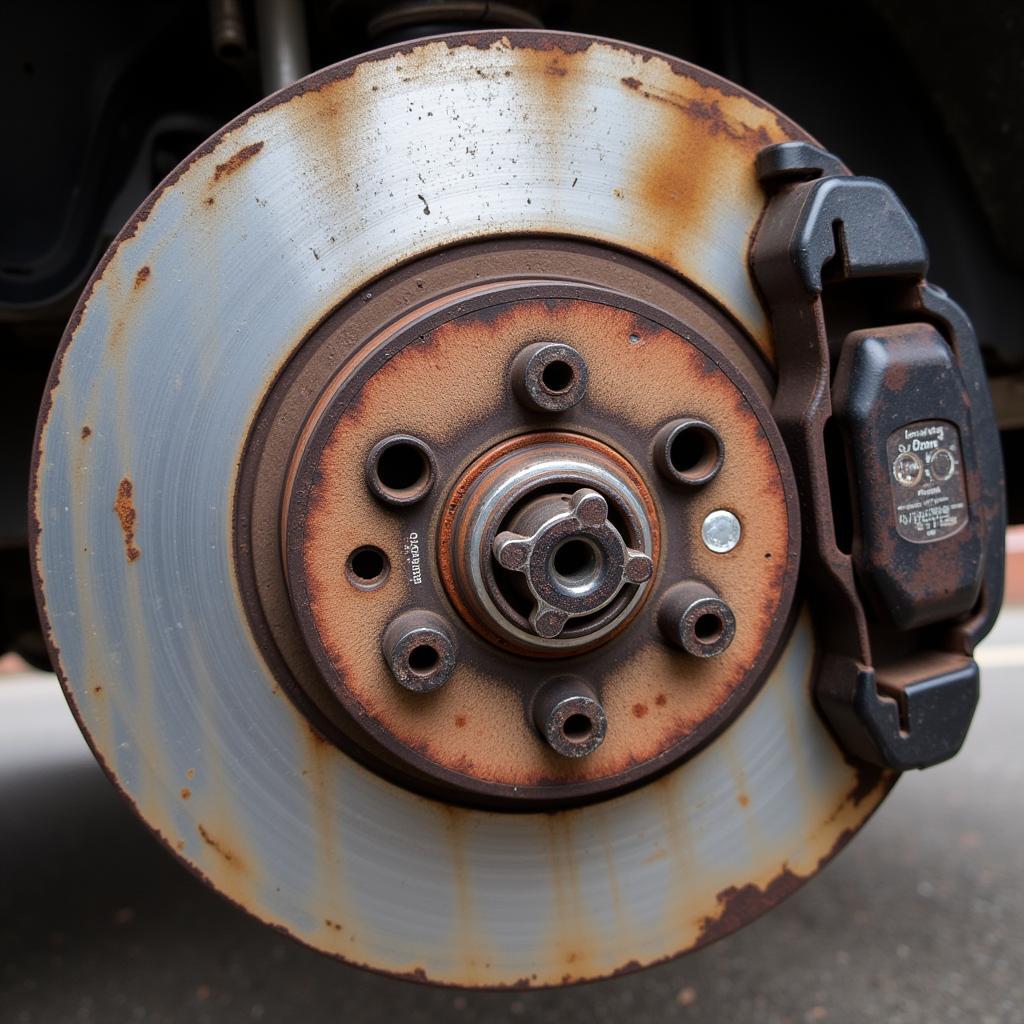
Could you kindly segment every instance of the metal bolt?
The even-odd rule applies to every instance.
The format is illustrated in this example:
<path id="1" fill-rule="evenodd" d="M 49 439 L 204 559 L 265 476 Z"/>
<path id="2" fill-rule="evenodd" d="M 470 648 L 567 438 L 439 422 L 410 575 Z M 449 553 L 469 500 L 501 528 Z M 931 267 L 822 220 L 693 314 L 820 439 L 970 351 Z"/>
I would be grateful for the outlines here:
<path id="1" fill-rule="evenodd" d="M 726 553 L 732 551 L 737 545 L 741 538 L 741 524 L 737 517 L 730 511 L 721 509 L 710 512 L 704 519 L 701 530 L 702 539 L 708 549 L 716 553 Z"/>
<path id="2" fill-rule="evenodd" d="M 603 708 L 595 692 L 585 681 L 573 676 L 561 676 L 546 683 L 535 696 L 532 709 L 535 723 L 541 734 L 554 751 L 565 757 L 578 758 L 591 754 L 604 740 L 607 728 L 607 719 Z"/>
<path id="3" fill-rule="evenodd" d="M 692 580 L 676 584 L 667 591 L 658 612 L 658 624 L 665 639 L 694 656 L 704 658 L 719 655 L 727 649 L 735 635 L 735 618 L 731 609 L 710 587 L 699 581 Z"/>
<path id="4" fill-rule="evenodd" d="M 457 645 L 455 636 L 449 625 L 439 614 L 423 609 L 414 609 L 401 614 L 389 624 L 383 635 L 382 646 L 384 657 L 396 681 L 405 688 L 415 693 L 425 693 L 438 689 L 450 678 L 457 664 Z"/>
<path id="5" fill-rule="evenodd" d="M 538 342 L 525 347 L 515 358 L 511 367 L 511 381 L 515 396 L 527 409 L 543 412 L 563 412 L 580 402 L 584 396 L 588 380 L 588 368 L 581 354 L 569 345 L 555 342 Z"/>
<path id="6" fill-rule="evenodd" d="M 724 447 L 718 432 L 709 424 L 698 419 L 684 418 L 667 423 L 656 435 L 654 447 L 654 461 L 662 476 L 672 483 L 690 486 L 699 486 L 707 483 L 716 476 L 722 465 L 724 457 Z"/>
<path id="7" fill-rule="evenodd" d="M 432 488 L 435 475 L 435 460 L 430 447 L 422 440 L 411 435 L 397 434 L 383 439 L 373 446 L 367 459 L 366 468 L 366 482 L 373 494 L 384 503 L 395 506 L 407 506 L 422 500 Z"/>

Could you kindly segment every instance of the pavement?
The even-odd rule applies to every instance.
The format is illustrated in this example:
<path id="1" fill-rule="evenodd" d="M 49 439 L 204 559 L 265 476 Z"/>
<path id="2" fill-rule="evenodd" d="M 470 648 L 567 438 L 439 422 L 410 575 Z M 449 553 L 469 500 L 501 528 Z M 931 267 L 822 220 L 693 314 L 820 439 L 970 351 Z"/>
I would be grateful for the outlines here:
<path id="1" fill-rule="evenodd" d="M 983 699 L 965 747 L 955 761 L 906 777 L 853 843 L 824 871 L 776 910 L 740 932 L 686 958 L 634 975 L 575 988 L 529 993 L 460 992 L 389 980 L 335 963 L 260 925 L 204 887 L 151 838 L 96 767 L 67 710 L 53 677 L 16 675 L 0 678 L 0 1022 L 20 1024 L 78 1022 L 353 1022 L 453 1022 L 461 1024 L 688 1021 L 799 1024 L 806 1022 L 1024 1024 L 1024 607 L 1008 610 L 978 654 L 983 667 Z"/>

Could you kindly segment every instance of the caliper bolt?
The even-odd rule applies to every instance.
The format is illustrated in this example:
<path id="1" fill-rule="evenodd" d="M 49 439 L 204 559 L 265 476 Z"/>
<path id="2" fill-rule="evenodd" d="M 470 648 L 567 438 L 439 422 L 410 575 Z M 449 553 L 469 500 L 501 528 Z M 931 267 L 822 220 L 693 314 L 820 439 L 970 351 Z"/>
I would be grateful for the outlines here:
<path id="1" fill-rule="evenodd" d="M 406 689 L 418 693 L 426 693 L 438 689 L 450 678 L 457 664 L 457 645 L 454 633 L 447 622 L 439 614 L 423 609 L 414 609 L 402 613 L 390 623 L 383 634 L 382 647 L 384 657 L 395 680 Z"/>
<path id="2" fill-rule="evenodd" d="M 435 475 L 435 461 L 430 447 L 420 439 L 409 435 L 397 434 L 383 439 L 373 446 L 367 459 L 365 476 L 367 484 L 371 491 L 380 501 L 393 506 L 407 506 L 422 500 L 431 490 Z"/>
<path id="3" fill-rule="evenodd" d="M 556 342 L 537 342 L 522 349 L 511 363 L 511 379 L 513 392 L 520 403 L 530 410 L 544 412 L 564 412 L 579 403 L 584 396 L 588 381 L 588 367 L 579 352 L 567 344 Z"/>
<path id="4" fill-rule="evenodd" d="M 671 483 L 692 487 L 706 484 L 716 476 L 722 466 L 724 455 L 724 446 L 718 433 L 709 423 L 691 418 L 681 418 L 666 424 L 656 435 L 654 447 L 654 461 L 662 476 Z"/>
<path id="5" fill-rule="evenodd" d="M 727 649 L 735 635 L 735 618 L 731 609 L 710 587 L 700 581 L 692 580 L 676 584 L 667 591 L 658 610 L 658 623 L 663 635 L 668 642 L 694 656 L 704 658 L 719 655 Z"/>
<path id="6" fill-rule="evenodd" d="M 576 676 L 561 676 L 547 682 L 535 696 L 532 709 L 534 721 L 541 734 L 554 751 L 565 757 L 578 758 L 591 754 L 603 742 L 607 728 L 607 719 L 603 708 L 595 692 L 586 682 Z"/>

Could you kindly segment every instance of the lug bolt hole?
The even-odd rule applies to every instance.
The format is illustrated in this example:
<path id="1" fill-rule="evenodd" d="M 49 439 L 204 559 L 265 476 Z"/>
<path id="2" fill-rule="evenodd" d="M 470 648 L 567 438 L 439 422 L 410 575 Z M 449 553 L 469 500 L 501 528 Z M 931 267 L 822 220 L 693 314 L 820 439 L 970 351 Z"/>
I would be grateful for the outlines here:
<path id="1" fill-rule="evenodd" d="M 378 498 L 388 504 L 402 506 L 412 504 L 422 499 L 432 487 L 434 476 L 433 456 L 425 443 L 416 438 L 400 435 L 385 439 L 373 447 L 368 460 L 366 477 L 369 487 Z"/>
<path id="2" fill-rule="evenodd" d="M 426 675 L 432 672 L 440 662 L 440 655 L 433 646 L 422 644 L 413 648 L 410 652 L 407 660 L 410 671 L 419 675 Z"/>
<path id="3" fill-rule="evenodd" d="M 375 589 L 384 583 L 390 571 L 390 563 L 385 553 L 379 548 L 372 546 L 364 546 L 354 550 L 349 556 L 346 566 L 346 575 L 350 583 L 360 589 Z"/>
<path id="4" fill-rule="evenodd" d="M 719 434 L 708 424 L 698 420 L 682 419 L 669 424 L 660 431 L 655 442 L 655 461 L 663 476 L 670 481 L 691 486 L 708 483 L 718 472 L 723 462 L 723 447 Z"/>
<path id="5" fill-rule="evenodd" d="M 575 376 L 573 368 L 566 362 L 562 360 L 553 360 L 544 367 L 541 377 L 543 385 L 550 393 L 558 395 L 567 392 L 574 382 Z"/>

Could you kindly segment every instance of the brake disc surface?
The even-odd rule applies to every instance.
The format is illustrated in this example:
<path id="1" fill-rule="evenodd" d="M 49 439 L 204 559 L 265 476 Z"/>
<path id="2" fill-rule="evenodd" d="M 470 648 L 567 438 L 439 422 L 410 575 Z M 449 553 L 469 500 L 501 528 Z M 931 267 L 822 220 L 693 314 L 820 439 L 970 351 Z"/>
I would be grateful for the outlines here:
<path id="1" fill-rule="evenodd" d="M 808 615 L 799 614 L 772 671 L 743 710 L 712 742 L 650 782 L 602 801 L 543 813 L 512 813 L 449 803 L 388 779 L 325 738 L 284 689 L 253 630 L 238 577 L 239 473 L 267 394 L 304 341 L 341 304 L 372 294 L 376 281 L 405 263 L 478 238 L 571 238 L 632 254 L 683 278 L 747 338 L 752 359 L 772 360 L 771 336 L 748 271 L 748 244 L 764 205 L 753 158 L 767 144 L 806 137 L 777 112 L 730 84 L 675 60 L 619 44 L 570 36 L 509 33 L 452 37 L 369 54 L 313 75 L 234 121 L 171 175 L 117 238 L 83 295 L 61 347 L 41 420 L 34 477 L 35 563 L 54 660 L 75 713 L 102 764 L 147 823 L 179 857 L 230 899 L 313 947 L 381 971 L 461 985 L 544 985 L 598 977 L 661 960 L 725 934 L 777 902 L 818 869 L 879 805 L 891 777 L 847 762 L 817 715 L 809 691 L 816 646 Z"/>

